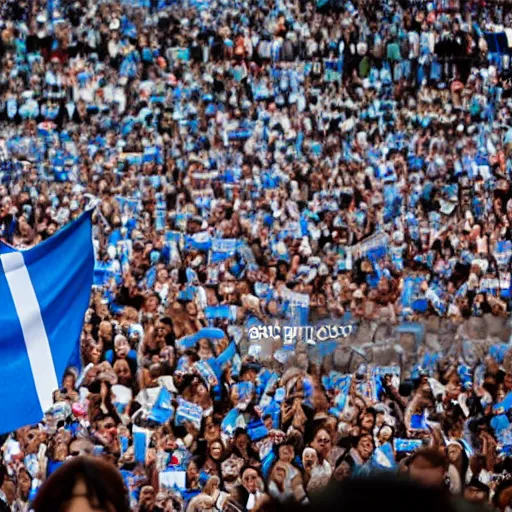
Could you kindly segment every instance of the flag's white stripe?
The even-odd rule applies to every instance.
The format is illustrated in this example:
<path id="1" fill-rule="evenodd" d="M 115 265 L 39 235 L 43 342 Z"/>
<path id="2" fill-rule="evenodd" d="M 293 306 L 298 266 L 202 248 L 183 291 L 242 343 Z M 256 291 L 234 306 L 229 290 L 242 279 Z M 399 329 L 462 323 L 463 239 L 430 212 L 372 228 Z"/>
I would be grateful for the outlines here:
<path id="1" fill-rule="evenodd" d="M 53 392 L 58 388 L 58 381 L 49 343 L 36 294 L 21 252 L 6 253 L 0 257 L 10 291 L 13 298 L 15 308 L 18 315 L 22 330 L 31 368 L 41 408 L 45 412 L 50 408 L 53 402 L 52 397 Z"/>

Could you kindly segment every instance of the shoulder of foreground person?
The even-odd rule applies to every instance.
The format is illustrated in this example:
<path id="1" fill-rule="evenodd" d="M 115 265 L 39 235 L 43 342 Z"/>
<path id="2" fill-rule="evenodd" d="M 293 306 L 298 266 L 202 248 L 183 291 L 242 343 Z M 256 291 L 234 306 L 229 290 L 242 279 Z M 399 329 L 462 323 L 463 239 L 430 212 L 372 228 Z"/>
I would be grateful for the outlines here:
<path id="1" fill-rule="evenodd" d="M 452 500 L 455 512 L 493 512 L 494 510 L 491 505 L 479 505 L 471 503 L 460 497 L 453 497 Z"/>
<path id="2" fill-rule="evenodd" d="M 404 510 L 410 510 L 416 512 L 486 512 L 486 508 L 470 504 L 459 498 L 452 497 L 447 491 L 440 489 L 426 488 L 402 476 L 390 475 L 349 478 L 342 482 L 331 482 L 325 489 L 314 494 L 310 498 L 310 503 L 304 507 L 296 507 L 297 509 L 314 512 L 330 512 L 334 509 L 342 509 L 346 512 L 357 512 L 364 510 L 377 509 L 381 512 L 393 512 L 399 506 Z"/>

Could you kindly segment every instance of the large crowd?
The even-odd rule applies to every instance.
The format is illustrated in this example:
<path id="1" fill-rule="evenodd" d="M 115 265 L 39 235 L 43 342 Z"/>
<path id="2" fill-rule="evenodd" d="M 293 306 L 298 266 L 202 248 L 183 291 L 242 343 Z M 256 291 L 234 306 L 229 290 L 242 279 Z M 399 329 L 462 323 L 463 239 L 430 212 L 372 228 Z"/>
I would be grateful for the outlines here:
<path id="1" fill-rule="evenodd" d="M 43 422 L 3 436 L 2 456 L 6 474 L 0 497 L 14 512 L 27 512 L 42 482 L 69 457 L 89 453 L 112 461 L 123 473 L 133 511 L 256 510 L 267 499 L 307 501 L 310 494 L 332 480 L 376 470 L 400 471 L 417 466 L 440 467 L 450 491 L 508 508 L 512 466 L 512 365 L 504 347 L 469 365 L 446 353 L 425 357 L 413 368 L 362 366 L 351 374 L 307 357 L 308 346 L 300 338 L 264 357 L 266 349 L 251 343 L 247 332 L 269 326 L 372 321 L 394 324 L 434 316 L 460 322 L 474 316 L 511 314 L 512 218 L 512 64 L 512 5 L 505 1 L 459 0 L 409 1 L 279 0 L 5 0 L 0 3 L 0 239 L 21 249 L 40 243 L 76 217 L 94 200 L 95 283 L 81 338 L 81 362 L 68 371 Z M 431 447 L 416 459 L 417 448 Z"/>

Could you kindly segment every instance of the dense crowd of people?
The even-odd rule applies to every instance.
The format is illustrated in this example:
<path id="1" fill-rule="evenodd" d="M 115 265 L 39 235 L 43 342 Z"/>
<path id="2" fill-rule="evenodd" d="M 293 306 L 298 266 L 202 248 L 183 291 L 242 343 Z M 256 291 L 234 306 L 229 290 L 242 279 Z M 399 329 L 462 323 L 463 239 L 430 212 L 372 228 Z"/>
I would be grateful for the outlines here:
<path id="1" fill-rule="evenodd" d="M 28 511 L 42 482 L 71 456 L 95 454 L 119 466 L 129 493 L 130 507 L 139 511 L 257 510 L 267 499 L 307 501 L 311 493 L 332 481 L 374 470 L 406 470 L 424 480 L 440 478 L 452 492 L 505 509 L 510 506 L 512 369 L 505 345 L 470 366 L 446 354 L 427 355 L 408 376 L 396 367 L 362 366 L 352 375 L 310 358 L 301 338 L 292 340 L 292 352 L 280 348 L 269 358 L 247 336 L 252 328 L 264 334 L 266 326 L 383 321 L 391 325 L 432 315 L 457 321 L 485 314 L 508 317 L 511 308 L 512 206 L 511 172 L 512 112 L 512 5 L 478 0 L 407 1 L 277 0 L 109 0 L 5 0 L 0 4 L 0 238 L 18 248 L 34 246 L 80 215 L 91 201 L 100 201 L 94 216 L 95 281 L 80 343 L 82 362 L 69 370 L 44 421 L 4 436 L 2 450 L 5 476 L 0 497 L 14 511 Z"/>

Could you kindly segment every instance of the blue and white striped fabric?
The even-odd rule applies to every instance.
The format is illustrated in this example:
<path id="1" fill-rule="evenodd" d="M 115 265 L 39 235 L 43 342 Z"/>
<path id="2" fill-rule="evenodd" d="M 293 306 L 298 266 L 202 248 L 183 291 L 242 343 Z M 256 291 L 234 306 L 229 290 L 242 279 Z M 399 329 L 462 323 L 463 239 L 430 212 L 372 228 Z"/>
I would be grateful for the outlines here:
<path id="1" fill-rule="evenodd" d="M 164 386 L 160 390 L 159 394 L 149 416 L 149 419 L 158 423 L 162 424 L 168 421 L 172 416 L 174 412 L 174 408 L 172 405 L 172 396 L 170 392 Z"/>
<path id="2" fill-rule="evenodd" d="M 222 305 L 218 306 L 209 306 L 204 309 L 205 316 L 208 320 L 219 319 L 226 319 L 232 321 L 236 321 L 237 311 L 237 306 L 229 305 Z"/>
<path id="3" fill-rule="evenodd" d="M 242 244 L 240 240 L 232 238 L 233 239 L 226 239 L 216 238 L 212 239 L 212 243 L 210 257 L 210 263 L 216 263 L 224 261 L 227 259 L 235 256 L 236 252 L 241 246 Z"/>
<path id="4" fill-rule="evenodd" d="M 142 205 L 140 200 L 135 198 L 129 198 L 121 196 L 116 196 L 115 198 L 119 205 L 122 214 L 126 214 L 131 218 L 137 218 L 138 214 L 142 209 Z"/>
<path id="5" fill-rule="evenodd" d="M 19 251 L 5 244 L 0 244 L 0 317 L 0 359 L 2 367 L 0 380 L 0 433 L 12 431 L 22 426 L 39 422 L 52 404 L 52 394 L 59 387 L 66 369 L 77 352 L 84 316 L 89 304 L 90 291 L 93 281 L 94 259 L 91 216 L 92 212 L 88 211 L 52 237 L 31 249 Z"/>
<path id="6" fill-rule="evenodd" d="M 391 443 L 387 443 L 382 446 L 377 448 L 372 455 L 371 463 L 372 469 L 387 469 L 391 470 L 397 467 Z"/>
<path id="7" fill-rule="evenodd" d="M 512 255 L 512 243 L 509 239 L 504 241 L 498 241 L 496 245 L 495 255 L 497 262 L 500 267 L 506 267 L 508 264 Z"/>
<path id="8" fill-rule="evenodd" d="M 199 374 L 203 379 L 208 387 L 210 387 L 218 384 L 217 376 L 208 362 L 203 360 L 195 362 L 193 366 Z"/>
<path id="9" fill-rule="evenodd" d="M 411 453 L 423 446 L 422 440 L 418 439 L 406 439 L 398 438 L 393 440 L 394 448 L 395 452 L 403 453 L 404 452 Z"/>
<path id="10" fill-rule="evenodd" d="M 194 235 L 185 237 L 185 246 L 187 249 L 208 252 L 212 247 L 212 240 L 207 232 L 201 232 Z"/>
<path id="11" fill-rule="evenodd" d="M 107 285 L 110 280 L 116 275 L 112 261 L 107 262 L 101 261 L 96 261 L 94 269 L 94 273 L 93 284 L 96 286 L 103 286 Z"/>
<path id="12" fill-rule="evenodd" d="M 175 419 L 175 423 L 177 426 L 185 424 L 186 422 L 190 422 L 195 425 L 198 429 L 200 428 L 203 411 L 200 406 L 180 398 L 178 400 L 179 405 L 176 411 Z"/>

